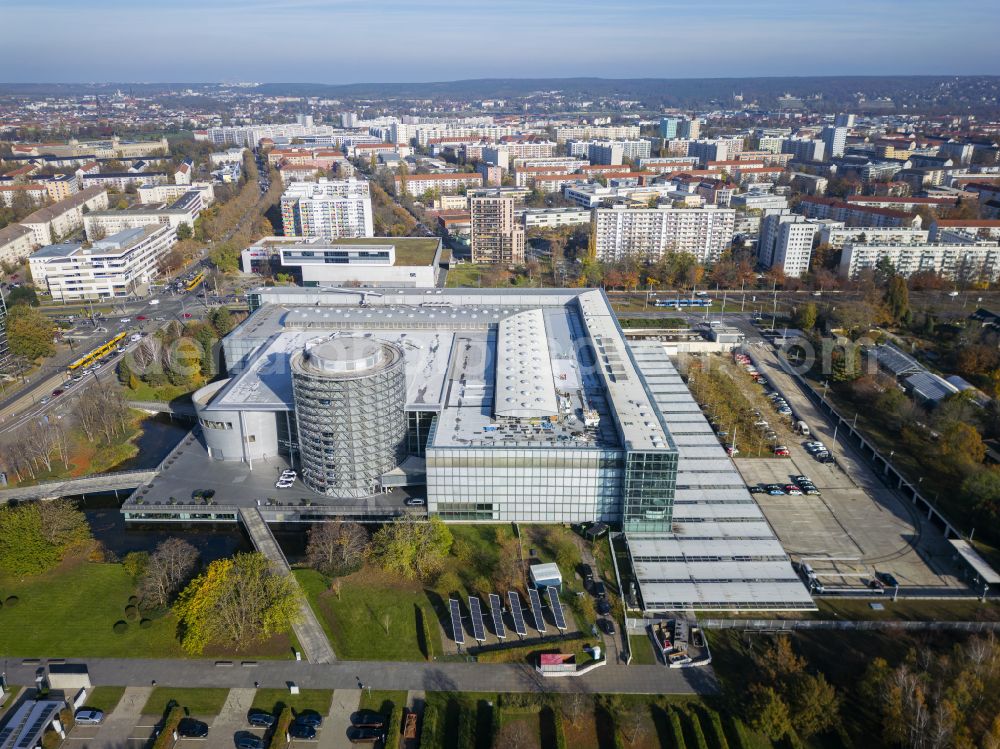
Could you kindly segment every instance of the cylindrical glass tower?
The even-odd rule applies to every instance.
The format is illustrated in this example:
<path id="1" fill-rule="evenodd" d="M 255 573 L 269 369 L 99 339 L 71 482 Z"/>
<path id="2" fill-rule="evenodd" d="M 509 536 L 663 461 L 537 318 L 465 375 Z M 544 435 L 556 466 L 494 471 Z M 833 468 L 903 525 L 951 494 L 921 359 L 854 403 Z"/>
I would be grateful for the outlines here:
<path id="1" fill-rule="evenodd" d="M 293 392 L 299 438 L 302 480 L 312 490 L 329 496 L 359 498 L 379 492 L 381 475 L 399 465 L 404 453 L 407 429 L 404 409 L 406 396 L 404 354 L 398 346 L 369 338 L 338 336 L 307 347 L 291 357 Z"/>

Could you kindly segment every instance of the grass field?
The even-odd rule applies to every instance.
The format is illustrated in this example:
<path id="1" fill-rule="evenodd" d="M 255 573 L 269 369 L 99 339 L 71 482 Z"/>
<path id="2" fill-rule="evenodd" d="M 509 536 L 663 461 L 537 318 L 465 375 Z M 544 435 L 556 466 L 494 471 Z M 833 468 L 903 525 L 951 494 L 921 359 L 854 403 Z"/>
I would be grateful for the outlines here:
<path id="1" fill-rule="evenodd" d="M 111 627 L 124 617 L 124 609 L 134 591 L 134 583 L 119 564 L 94 563 L 69 560 L 55 569 L 37 576 L 20 579 L 0 578 L 0 596 L 17 595 L 19 600 L 18 606 L 4 606 L 0 611 L 0 652 L 10 656 L 33 657 L 106 657 L 142 655 L 146 657 L 183 657 L 175 636 L 176 623 L 171 614 L 152 619 L 150 628 L 141 629 L 136 622 L 129 623 L 126 633 L 116 634 Z"/>
<path id="2" fill-rule="evenodd" d="M 173 701 L 186 710 L 188 714 L 199 715 L 215 715 L 220 712 L 228 695 L 229 690 L 225 688 L 185 688 L 155 687 L 151 693 L 142 711 L 144 715 L 160 715 L 164 713 L 169 702 Z"/>
<path id="3" fill-rule="evenodd" d="M 632 654 L 632 659 L 631 663 L 634 665 L 655 665 L 659 662 L 649 637 L 642 635 L 629 635 L 629 647 Z"/>
<path id="4" fill-rule="evenodd" d="M 302 689 L 298 695 L 290 694 L 287 688 L 267 688 L 256 690 L 251 708 L 268 711 L 277 716 L 286 705 L 296 714 L 306 710 L 314 711 L 324 716 L 328 714 L 333 696 L 333 691 L 324 689 Z"/>
<path id="5" fill-rule="evenodd" d="M 92 689 L 88 694 L 85 703 L 87 707 L 97 708 L 101 710 L 106 714 L 110 713 L 118 704 L 125 690 L 125 687 L 107 686 L 99 686 Z"/>
<path id="6" fill-rule="evenodd" d="M 473 287 L 478 288 L 480 285 L 481 267 L 477 265 L 469 263 L 458 265 L 452 265 L 447 272 L 446 281 L 446 287 L 450 288 L 459 287 Z"/>

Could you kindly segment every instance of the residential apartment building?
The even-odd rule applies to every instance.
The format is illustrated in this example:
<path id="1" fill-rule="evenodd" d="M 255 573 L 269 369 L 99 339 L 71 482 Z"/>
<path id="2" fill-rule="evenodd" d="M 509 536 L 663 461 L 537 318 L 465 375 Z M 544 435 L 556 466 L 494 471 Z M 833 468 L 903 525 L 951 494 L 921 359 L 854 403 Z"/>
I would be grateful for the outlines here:
<path id="1" fill-rule="evenodd" d="M 478 263 L 497 263 L 507 265 L 517 265 L 524 262 L 525 242 L 525 233 L 523 228 L 514 218 L 514 199 L 509 197 L 475 197 L 470 200 L 471 220 L 471 245 L 472 261 Z"/>
<path id="2" fill-rule="evenodd" d="M 298 236 L 336 238 L 343 237 L 374 237 L 373 215 L 368 181 L 353 179 L 331 180 L 321 179 L 317 182 L 295 182 L 288 185 L 281 199 L 284 236 Z"/>
<path id="3" fill-rule="evenodd" d="M 523 212 L 523 222 L 525 229 L 537 228 L 541 229 L 568 226 L 588 225 L 591 221 L 591 213 L 589 209 L 560 207 L 556 208 L 526 209 Z"/>
<path id="4" fill-rule="evenodd" d="M 12 224 L 0 229 L 0 263 L 18 263 L 30 255 L 34 246 L 32 230 L 19 224 Z"/>
<path id="5" fill-rule="evenodd" d="M 917 272 L 930 272 L 953 279 L 974 282 L 983 281 L 996 282 L 1000 276 L 1000 242 L 977 242 L 972 244 L 950 244 L 938 243 L 885 245 L 849 243 L 842 250 L 839 271 L 842 278 L 854 278 L 867 269 L 874 269 L 883 259 L 891 262 L 897 273 L 905 277 Z"/>
<path id="6" fill-rule="evenodd" d="M 169 204 L 147 205 L 142 208 L 119 210 L 92 211 L 84 215 L 84 227 L 87 238 L 93 240 L 114 235 L 129 229 L 152 225 L 165 225 L 177 230 L 181 224 L 186 224 L 193 229 L 196 220 L 205 207 L 201 192 L 191 189 Z"/>
<path id="7" fill-rule="evenodd" d="M 873 226 L 878 227 L 907 227 L 920 229 L 923 221 L 919 215 L 900 211 L 845 202 L 834 199 L 815 196 L 808 196 L 801 199 L 796 210 L 809 218 L 830 219 L 844 222 L 846 226 L 857 227 Z"/>
<path id="8" fill-rule="evenodd" d="M 19 199 L 30 201 L 30 205 L 40 205 L 45 203 L 48 198 L 49 193 L 44 185 L 32 184 L 14 184 L 4 183 L 0 185 L 0 204 L 8 208 L 16 204 Z"/>
<path id="9" fill-rule="evenodd" d="M 36 211 L 18 223 L 32 231 L 32 241 L 35 246 L 45 246 L 83 227 L 85 207 L 88 211 L 105 210 L 108 206 L 108 193 L 103 187 L 87 187 L 68 198 Z"/>
<path id="10" fill-rule="evenodd" d="M 483 187 L 482 175 L 477 173 L 443 173 L 441 174 L 417 174 L 395 177 L 396 194 L 400 195 L 404 191 L 413 197 L 417 198 L 428 192 L 435 192 L 441 194 L 455 194 L 464 189 Z"/>
<path id="11" fill-rule="evenodd" d="M 42 179 L 32 180 L 46 189 L 49 198 L 54 201 L 58 201 L 63 200 L 75 194 L 79 191 L 79 185 L 78 180 L 75 174 L 60 174 Z"/>
<path id="12" fill-rule="evenodd" d="M 823 161 L 826 154 L 824 141 L 804 138 L 790 138 L 783 141 L 782 148 L 783 153 L 791 154 L 796 161 L 816 162 Z"/>
<path id="13" fill-rule="evenodd" d="M 935 242 L 946 241 L 941 238 L 945 235 L 956 237 L 960 236 L 978 239 L 1000 240 L 1000 220 L 974 219 L 938 219 L 931 224 L 930 231 L 930 240 Z"/>
<path id="14" fill-rule="evenodd" d="M 42 248 L 29 257 L 29 268 L 35 285 L 48 291 L 55 301 L 65 301 L 140 296 L 147 293 L 149 283 L 158 275 L 159 263 L 176 241 L 176 232 L 171 226 L 156 225 L 129 229 L 93 243 L 89 246 L 79 243 L 54 244 Z"/>
<path id="15" fill-rule="evenodd" d="M 865 226 L 847 227 L 843 222 L 826 219 L 810 219 L 819 229 L 819 243 L 828 245 L 835 249 L 842 249 L 847 243 L 884 245 L 891 244 L 924 244 L 930 241 L 938 241 L 926 230 L 907 227 L 887 227 Z"/>
<path id="16" fill-rule="evenodd" d="M 785 276 L 798 278 L 808 273 L 814 239 L 819 227 L 799 214 L 793 214 L 786 211 L 779 214 L 772 214 L 762 217 L 757 253 L 759 263 L 767 269 L 781 267 Z"/>
<path id="17" fill-rule="evenodd" d="M 210 162 L 213 166 L 220 166 L 225 164 L 242 163 L 245 149 L 240 147 L 234 147 L 226 150 L 209 154 Z"/>
<path id="18" fill-rule="evenodd" d="M 638 139 L 640 134 L 640 127 L 636 125 L 611 126 L 607 125 L 584 125 L 580 126 L 564 126 L 555 128 L 557 142 L 561 143 L 571 140 L 593 140 L 597 139 L 614 140 L 631 140 Z"/>
<path id="19" fill-rule="evenodd" d="M 143 185 L 139 187 L 137 193 L 141 204 L 151 204 L 170 203 L 177 200 L 189 192 L 196 191 L 200 193 L 204 206 L 211 205 L 215 199 L 213 183 L 207 182 L 194 182 L 189 185 L 173 185 L 169 184 L 159 185 Z"/>
<path id="20" fill-rule="evenodd" d="M 141 172 L 137 173 L 128 172 L 116 173 L 83 174 L 80 180 L 85 189 L 96 187 L 116 189 L 123 192 L 129 185 L 158 184 L 166 184 L 170 181 L 166 172 Z"/>
<path id="21" fill-rule="evenodd" d="M 828 126 L 823 129 L 821 136 L 824 146 L 824 152 L 827 159 L 844 156 L 848 131 L 848 127 Z"/>
<path id="22" fill-rule="evenodd" d="M 735 210 L 722 208 L 678 209 L 669 207 L 649 208 L 595 208 L 593 216 L 593 225 L 596 259 L 611 262 L 631 257 L 654 261 L 667 252 L 684 252 L 694 254 L 700 262 L 714 262 L 732 241 L 735 224 Z"/>

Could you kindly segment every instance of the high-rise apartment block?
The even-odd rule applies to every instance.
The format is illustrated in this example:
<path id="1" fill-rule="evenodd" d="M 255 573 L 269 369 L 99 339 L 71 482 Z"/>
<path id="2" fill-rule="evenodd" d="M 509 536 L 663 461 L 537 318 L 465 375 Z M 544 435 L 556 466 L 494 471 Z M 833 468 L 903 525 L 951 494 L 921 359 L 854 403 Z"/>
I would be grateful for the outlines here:
<path id="1" fill-rule="evenodd" d="M 731 209 L 708 208 L 702 209 L 677 209 L 669 207 L 650 208 L 595 208 L 593 220 L 596 259 L 607 262 L 613 262 L 629 257 L 654 260 L 669 252 L 691 253 L 701 262 L 715 262 L 732 240 L 735 227 L 735 211 Z"/>
<path id="2" fill-rule="evenodd" d="M 800 277 L 808 272 L 814 238 L 819 228 L 818 224 L 799 214 L 792 214 L 785 210 L 780 213 L 767 215 L 762 219 L 758 249 L 758 259 L 763 266 L 768 268 L 781 267 L 787 277 Z"/>
<path id="3" fill-rule="evenodd" d="M 821 135 L 824 146 L 824 151 L 827 159 L 843 156 L 846 146 L 846 141 L 848 129 L 847 127 L 828 126 L 823 130 Z"/>
<path id="4" fill-rule="evenodd" d="M 524 262 L 525 244 L 525 235 L 524 230 L 514 216 L 514 199 L 510 197 L 473 197 L 470 202 L 471 208 L 471 243 L 472 261 L 479 263 L 498 263 L 508 265 L 516 265 Z"/>
<path id="5" fill-rule="evenodd" d="M 354 179 L 342 180 L 328 180 L 322 179 L 317 182 L 296 182 L 289 185 L 281 199 L 284 236 L 324 237 L 329 238 L 374 236 L 372 208 L 368 182 Z"/>

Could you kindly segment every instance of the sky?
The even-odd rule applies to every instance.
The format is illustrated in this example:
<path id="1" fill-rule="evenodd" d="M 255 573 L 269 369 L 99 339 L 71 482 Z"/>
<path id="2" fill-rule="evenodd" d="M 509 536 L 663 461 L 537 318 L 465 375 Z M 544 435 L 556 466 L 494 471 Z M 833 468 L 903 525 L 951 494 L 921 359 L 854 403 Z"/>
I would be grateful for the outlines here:
<path id="1" fill-rule="evenodd" d="M 0 49 L 0 82 L 196 82 L 241 81 L 338 83 L 438 81 L 495 77 L 512 78 L 594 76 L 609 78 L 650 77 L 659 78 L 835 75 L 1000 74 L 997 0 L 457 0 L 91 0 L 0 0 L 0 26 L 6 29 Z"/>

